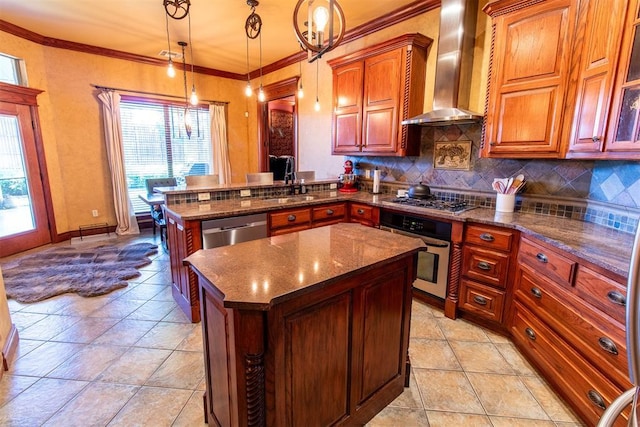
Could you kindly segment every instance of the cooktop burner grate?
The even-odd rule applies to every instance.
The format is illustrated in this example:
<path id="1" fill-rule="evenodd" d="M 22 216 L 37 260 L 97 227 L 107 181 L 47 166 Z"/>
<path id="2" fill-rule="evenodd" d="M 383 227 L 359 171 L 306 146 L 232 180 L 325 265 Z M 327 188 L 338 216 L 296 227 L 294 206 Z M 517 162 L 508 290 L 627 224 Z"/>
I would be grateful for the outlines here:
<path id="1" fill-rule="evenodd" d="M 404 197 L 399 197 L 390 201 L 393 203 L 408 206 L 424 208 L 439 210 L 453 212 L 460 212 L 468 209 L 468 205 L 466 201 L 446 201 L 434 198 L 425 199 Z"/>

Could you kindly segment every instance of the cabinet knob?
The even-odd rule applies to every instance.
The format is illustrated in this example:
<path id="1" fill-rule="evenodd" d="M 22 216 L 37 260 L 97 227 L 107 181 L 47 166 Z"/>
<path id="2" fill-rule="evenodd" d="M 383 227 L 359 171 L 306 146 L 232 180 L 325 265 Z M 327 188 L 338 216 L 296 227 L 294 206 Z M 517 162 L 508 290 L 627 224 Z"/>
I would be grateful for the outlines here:
<path id="1" fill-rule="evenodd" d="M 363 210 L 365 209 L 358 209 L 357 212 L 357 214 L 362 215 L 363 215 L 365 211 Z"/>
<path id="2" fill-rule="evenodd" d="M 536 335 L 532 328 L 527 327 L 525 330 L 525 332 L 529 339 L 534 340 L 536 339 Z"/>
<path id="3" fill-rule="evenodd" d="M 292 214 L 290 214 L 287 218 L 288 221 L 291 222 L 295 221 L 296 219 L 296 215 Z"/>
<path id="4" fill-rule="evenodd" d="M 543 263 L 547 263 L 548 261 L 548 259 L 545 254 L 541 253 L 538 253 L 536 256 L 537 260 Z"/>
<path id="5" fill-rule="evenodd" d="M 607 297 L 612 303 L 623 306 L 626 306 L 626 297 L 619 292 L 615 291 L 610 291 L 607 293 Z"/>
<path id="6" fill-rule="evenodd" d="M 598 343 L 602 350 L 614 355 L 618 355 L 618 352 L 617 347 L 613 341 L 610 338 L 606 337 L 601 337 L 598 339 Z"/>
<path id="7" fill-rule="evenodd" d="M 597 143 L 601 141 L 601 137 L 599 136 L 594 136 L 591 138 L 594 143 Z"/>
<path id="8" fill-rule="evenodd" d="M 477 266 L 479 269 L 487 271 L 491 269 L 491 267 L 488 262 L 483 261 L 481 261 L 477 263 Z"/>
<path id="9" fill-rule="evenodd" d="M 474 296 L 473 301 L 478 304 L 483 306 L 487 304 L 487 302 L 486 298 L 479 296 Z"/>
<path id="10" fill-rule="evenodd" d="M 493 146 L 497 145 L 497 142 L 496 141 L 492 141 L 488 144 L 491 146 Z"/>
<path id="11" fill-rule="evenodd" d="M 589 390 L 587 393 L 587 396 L 592 403 L 596 406 L 603 410 L 607 409 L 606 408 L 605 402 L 603 398 L 597 391 L 593 390 Z"/>
<path id="12" fill-rule="evenodd" d="M 535 298 L 540 299 L 542 298 L 542 293 L 540 289 L 535 287 L 532 287 L 530 290 L 531 293 Z"/>
<path id="13" fill-rule="evenodd" d="M 489 233 L 483 233 L 478 237 L 482 240 L 488 242 L 492 242 L 496 239 Z"/>
<path id="14" fill-rule="evenodd" d="M 334 213 L 335 212 L 331 209 L 327 209 L 326 212 L 327 215 L 333 215 Z"/>

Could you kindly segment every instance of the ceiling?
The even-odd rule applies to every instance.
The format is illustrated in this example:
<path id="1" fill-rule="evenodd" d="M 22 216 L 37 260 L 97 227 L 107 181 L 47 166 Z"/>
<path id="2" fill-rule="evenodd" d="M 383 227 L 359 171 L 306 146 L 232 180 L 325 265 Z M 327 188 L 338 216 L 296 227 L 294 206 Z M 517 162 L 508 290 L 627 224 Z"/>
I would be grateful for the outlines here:
<path id="1" fill-rule="evenodd" d="M 45 37 L 84 44 L 160 59 L 159 53 L 168 48 L 163 0 L 134 0 L 124 1 L 102 0 L 0 0 L 0 19 Z M 190 16 L 194 65 L 231 73 L 243 74 L 247 72 L 247 39 L 244 28 L 245 22 L 251 11 L 245 0 L 191 0 Z M 297 0 L 261 0 L 256 9 L 262 20 L 262 65 L 268 65 L 301 51 L 293 30 L 293 12 Z M 338 0 L 346 17 L 347 31 L 415 2 L 415 0 Z M 172 51 L 179 51 L 178 40 L 188 41 L 188 19 L 176 20 L 169 17 L 169 34 Z M 249 70 L 257 70 L 260 65 L 260 40 L 249 40 Z M 191 52 L 187 47 L 186 62 L 191 63 Z"/>

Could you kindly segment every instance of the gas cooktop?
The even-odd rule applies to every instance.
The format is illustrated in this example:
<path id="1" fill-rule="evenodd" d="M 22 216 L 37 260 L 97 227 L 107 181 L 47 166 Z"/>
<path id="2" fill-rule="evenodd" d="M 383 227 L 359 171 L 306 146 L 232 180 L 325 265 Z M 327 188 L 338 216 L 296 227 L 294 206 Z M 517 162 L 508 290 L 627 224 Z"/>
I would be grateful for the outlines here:
<path id="1" fill-rule="evenodd" d="M 473 206 L 469 206 L 466 201 L 446 201 L 435 198 L 428 198 L 424 199 L 420 198 L 398 197 L 390 200 L 391 203 L 414 207 L 458 213 L 475 208 Z"/>

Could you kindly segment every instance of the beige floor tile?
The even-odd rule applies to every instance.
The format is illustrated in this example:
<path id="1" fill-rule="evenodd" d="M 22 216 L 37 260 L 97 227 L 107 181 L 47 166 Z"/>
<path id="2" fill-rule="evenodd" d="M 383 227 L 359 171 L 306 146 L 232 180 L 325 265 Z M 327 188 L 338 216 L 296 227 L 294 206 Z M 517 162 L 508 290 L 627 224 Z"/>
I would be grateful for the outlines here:
<path id="1" fill-rule="evenodd" d="M 51 339 L 76 323 L 82 319 L 79 317 L 71 316 L 50 315 L 37 322 L 20 332 L 20 337 L 27 339 L 42 340 L 47 340 Z"/>
<path id="2" fill-rule="evenodd" d="M 36 382 L 39 378 L 28 376 L 21 376 L 4 374 L 0 383 L 0 407 L 4 405 Z"/>
<path id="3" fill-rule="evenodd" d="M 461 319 L 454 320 L 444 317 L 438 319 L 438 323 L 447 340 L 465 341 L 486 342 L 490 340 L 482 329 L 465 320 Z"/>
<path id="4" fill-rule="evenodd" d="M 171 354 L 170 350 L 140 348 L 130 348 L 100 374 L 95 380 L 99 381 L 125 384 L 136 385 L 143 385 Z"/>
<path id="5" fill-rule="evenodd" d="M 90 343 L 103 334 L 117 323 L 120 320 L 109 318 L 87 318 L 80 322 L 75 323 L 65 330 L 51 339 L 51 341 L 85 343 Z"/>
<path id="6" fill-rule="evenodd" d="M 485 334 L 486 334 L 490 341 L 497 344 L 500 343 L 510 343 L 511 341 L 508 337 L 486 329 L 484 329 Z"/>
<path id="7" fill-rule="evenodd" d="M 428 427 L 429 423 L 424 409 L 393 407 L 389 406 L 385 408 L 366 424 L 366 426 L 371 427 L 385 426 L 394 427 L 400 426 L 407 427 Z"/>
<path id="8" fill-rule="evenodd" d="M 578 417 L 571 411 L 544 380 L 536 377 L 523 377 L 521 379 L 545 411 L 553 421 L 575 423 L 580 422 Z"/>
<path id="9" fill-rule="evenodd" d="M 150 321 L 127 319 L 123 319 L 116 324 L 102 335 L 94 340 L 94 344 L 110 344 L 128 346 L 134 344 L 155 326 L 158 323 L 154 321 Z"/>
<path id="10" fill-rule="evenodd" d="M 126 298 L 133 299 L 148 300 L 152 298 L 159 293 L 163 291 L 166 287 L 166 285 L 156 285 L 150 284 L 142 283 L 134 287 L 133 287 L 127 292 L 123 294 Z"/>
<path id="11" fill-rule="evenodd" d="M 149 386 L 186 389 L 195 390 L 204 377 L 204 361 L 202 352 L 174 351 L 145 383 Z"/>
<path id="12" fill-rule="evenodd" d="M 88 383 L 80 381 L 41 378 L 34 384 L 5 405 L 0 408 L 0 425 L 7 426 L 40 426 L 85 387 Z"/>
<path id="13" fill-rule="evenodd" d="M 495 345 L 498 350 L 513 369 L 517 375 L 538 376 L 537 372 L 527 360 L 518 351 L 513 343 L 509 342 L 505 343 L 496 343 Z"/>
<path id="14" fill-rule="evenodd" d="M 409 345 L 409 353 L 412 367 L 419 368 L 435 369 L 456 370 L 461 370 L 461 367 L 451 348 L 446 340 L 434 340 L 419 338 L 411 338 Z"/>
<path id="15" fill-rule="evenodd" d="M 45 342 L 24 356 L 16 360 L 9 370 L 10 373 L 16 375 L 44 376 L 85 347 L 83 344 L 67 343 Z"/>
<path id="16" fill-rule="evenodd" d="M 175 306 L 170 313 L 165 316 L 162 321 L 166 322 L 179 323 L 192 323 L 191 321 L 182 310 L 180 307 Z"/>
<path id="17" fill-rule="evenodd" d="M 178 416 L 193 393 L 193 391 L 150 387 L 142 387 L 126 404 L 122 409 L 108 425 L 128 427 L 135 426 L 152 426 L 156 427 L 171 426 L 173 422 Z"/>
<path id="18" fill-rule="evenodd" d="M 157 271 L 148 269 L 139 269 L 140 276 L 134 278 L 129 280 L 130 283 L 142 283 L 157 273 Z"/>
<path id="19" fill-rule="evenodd" d="M 137 387 L 119 384 L 91 383 L 86 387 L 72 400 L 68 403 L 43 425 L 49 427 L 57 426 L 67 427 L 103 426 L 108 424 L 108 423 L 137 391 Z"/>
<path id="20" fill-rule="evenodd" d="M 203 352 L 203 347 L 202 328 L 199 324 L 195 327 L 194 327 L 187 337 L 176 347 L 176 350 L 189 351 L 198 351 Z"/>
<path id="21" fill-rule="evenodd" d="M 102 307 L 89 314 L 88 317 L 105 317 L 121 319 L 126 317 L 136 310 L 146 302 L 146 300 L 134 300 L 123 298 L 119 298 L 111 301 Z"/>
<path id="22" fill-rule="evenodd" d="M 152 300 L 163 301 L 174 301 L 173 295 L 172 292 L 172 287 L 170 286 L 165 286 L 162 291 L 153 297 Z"/>
<path id="23" fill-rule="evenodd" d="M 169 349 L 173 350 L 187 337 L 196 326 L 200 327 L 199 325 L 189 324 L 167 323 L 158 323 L 137 342 L 136 342 L 135 346 L 139 347 L 158 348 Z"/>
<path id="24" fill-rule="evenodd" d="M 486 415 L 471 414 L 448 412 L 426 411 L 430 427 L 493 427 L 489 419 Z"/>
<path id="25" fill-rule="evenodd" d="M 552 421 L 537 420 L 533 419 L 529 419 L 506 417 L 501 417 L 491 416 L 490 419 L 493 427 L 556 427 L 556 424 Z"/>
<path id="26" fill-rule="evenodd" d="M 549 417 L 519 377 L 514 375 L 505 375 L 481 373 L 467 373 L 468 378 L 477 394 L 484 407 L 487 414 L 491 416 L 499 416 L 548 420 Z"/>
<path id="27" fill-rule="evenodd" d="M 478 372 L 493 373 L 514 374 L 514 371 L 501 354 L 493 343 L 487 342 L 455 341 L 451 340 L 449 344 L 462 367 L 465 372 Z"/>
<path id="28" fill-rule="evenodd" d="M 412 319 L 415 317 L 419 317 L 423 316 L 430 317 L 434 317 L 432 309 L 429 305 L 418 300 L 414 299 L 412 302 Z"/>
<path id="29" fill-rule="evenodd" d="M 18 346 L 16 351 L 14 361 L 26 355 L 46 342 L 46 341 L 35 340 L 21 339 L 20 337 Z"/>
<path id="30" fill-rule="evenodd" d="M 416 316 L 412 317 L 410 328 L 410 336 L 416 338 L 424 338 L 438 340 L 444 340 L 445 338 L 443 333 L 439 326 L 438 322 L 435 317 L 430 315 L 428 316 Z"/>
<path id="31" fill-rule="evenodd" d="M 171 427 L 203 427 L 209 425 L 204 423 L 204 411 L 203 396 L 201 391 L 194 391 L 187 403 Z"/>
<path id="32" fill-rule="evenodd" d="M 61 310 L 67 305 L 73 302 L 72 295 L 76 294 L 65 294 L 58 296 L 38 302 L 27 304 L 19 311 L 33 313 L 52 314 L 56 314 Z"/>
<path id="33" fill-rule="evenodd" d="M 86 316 L 92 312 L 99 309 L 108 303 L 116 297 L 113 292 L 105 295 L 88 298 L 80 297 L 75 299 L 69 304 L 63 307 L 58 314 L 61 314 L 73 316 Z"/>
<path id="34" fill-rule="evenodd" d="M 423 369 L 416 369 L 414 372 L 425 409 L 429 410 L 457 412 L 473 414 L 485 414 L 484 410 L 464 372 Z"/>
<path id="35" fill-rule="evenodd" d="M 175 307 L 175 303 L 167 301 L 148 301 L 126 317 L 129 319 L 142 320 L 159 321 L 168 315 Z"/>
<path id="36" fill-rule="evenodd" d="M 168 285 L 172 283 L 171 272 L 167 270 L 163 270 L 158 272 L 145 280 L 143 283 L 149 285 Z"/>
<path id="37" fill-rule="evenodd" d="M 16 312 L 10 314 L 11 319 L 14 324 L 19 332 L 20 332 L 32 325 L 47 317 L 47 314 L 35 313 L 20 312 Z"/>
<path id="38" fill-rule="evenodd" d="M 90 381 L 94 379 L 104 370 L 122 355 L 126 351 L 126 347 L 106 345 L 88 345 L 61 364 L 48 374 L 47 377 L 52 378 L 72 379 Z"/>
<path id="39" fill-rule="evenodd" d="M 423 409 L 422 402 L 418 386 L 413 373 L 411 373 L 410 378 L 410 382 L 409 387 L 405 388 L 401 395 L 396 398 L 389 406 L 395 407 Z"/>

